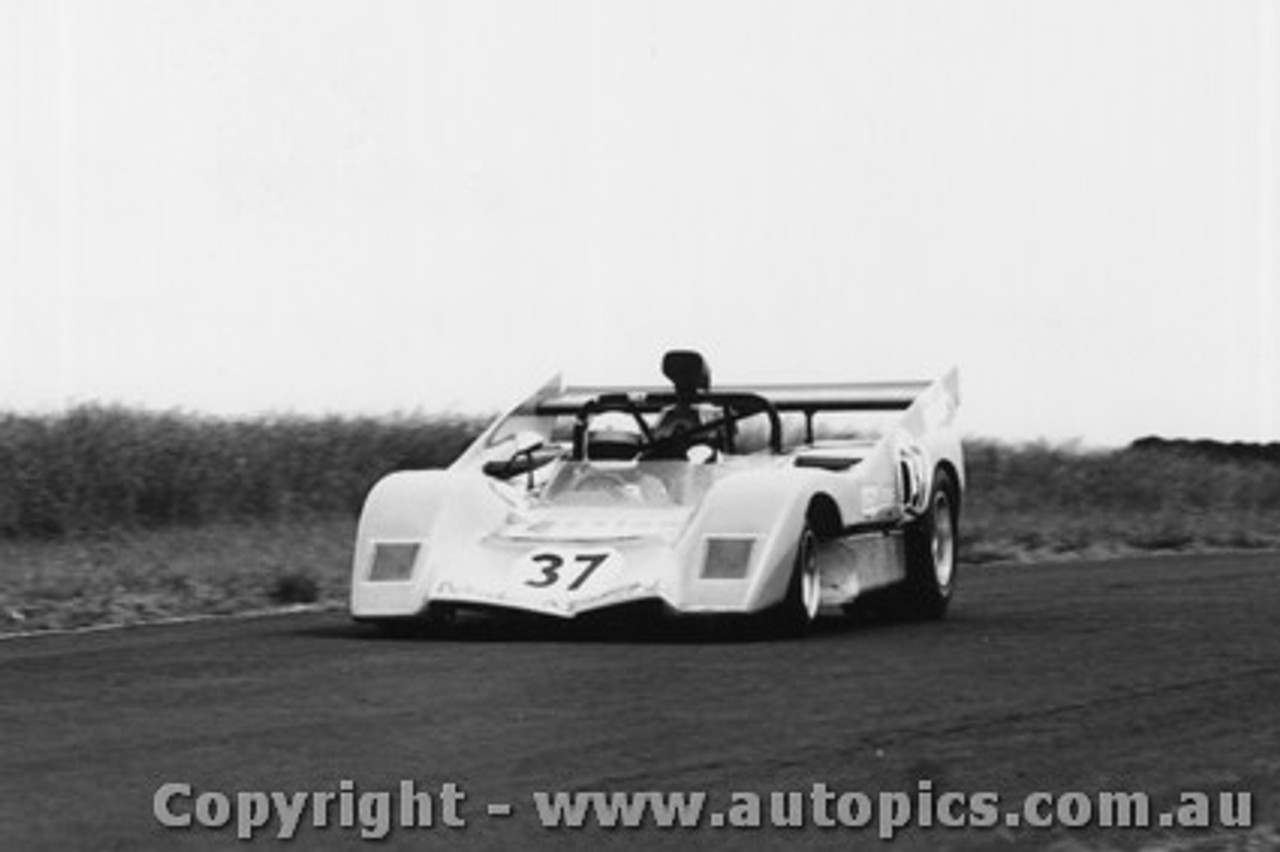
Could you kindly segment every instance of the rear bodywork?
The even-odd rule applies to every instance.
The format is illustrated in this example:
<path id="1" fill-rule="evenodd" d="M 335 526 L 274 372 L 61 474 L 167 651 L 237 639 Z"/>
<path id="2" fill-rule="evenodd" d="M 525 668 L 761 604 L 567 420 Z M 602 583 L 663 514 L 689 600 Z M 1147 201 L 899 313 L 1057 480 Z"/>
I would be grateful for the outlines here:
<path id="1" fill-rule="evenodd" d="M 721 400 L 730 414 L 746 401 L 765 399 L 770 410 L 752 415 L 766 427 L 753 447 L 740 429 L 736 446 L 674 458 L 593 458 L 587 431 L 603 408 L 640 421 L 644 433 L 674 400 L 671 389 L 566 386 L 556 378 L 493 423 L 447 470 L 397 472 L 376 483 L 363 508 L 355 545 L 350 602 L 352 615 L 360 620 L 401 619 L 462 607 L 517 610 L 564 618 L 639 601 L 655 601 L 674 613 L 758 613 L 778 605 L 786 595 L 804 530 L 816 532 L 822 610 L 839 609 L 867 592 L 903 580 L 906 562 L 904 531 L 924 510 L 933 479 L 941 469 L 963 491 L 964 471 L 955 417 L 959 399 L 957 373 L 953 371 L 933 382 L 733 386 L 694 394 L 695 401 Z M 845 424 L 867 415 L 875 428 L 836 435 L 831 423 Z"/>

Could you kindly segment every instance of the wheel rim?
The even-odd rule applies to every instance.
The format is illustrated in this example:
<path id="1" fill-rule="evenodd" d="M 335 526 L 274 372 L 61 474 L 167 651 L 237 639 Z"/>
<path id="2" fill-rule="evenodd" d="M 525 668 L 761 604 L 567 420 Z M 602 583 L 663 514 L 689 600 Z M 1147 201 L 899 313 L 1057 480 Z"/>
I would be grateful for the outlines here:
<path id="1" fill-rule="evenodd" d="M 821 580 L 818 568 L 817 556 L 811 532 L 803 537 L 801 546 L 800 565 L 801 598 L 805 616 L 810 621 L 816 619 L 820 607 L 821 589 Z"/>
<path id="2" fill-rule="evenodd" d="M 940 491 L 934 496 L 932 524 L 933 532 L 931 546 L 935 576 L 940 590 L 946 592 L 950 588 L 955 566 L 955 532 L 949 498 L 945 491 Z"/>

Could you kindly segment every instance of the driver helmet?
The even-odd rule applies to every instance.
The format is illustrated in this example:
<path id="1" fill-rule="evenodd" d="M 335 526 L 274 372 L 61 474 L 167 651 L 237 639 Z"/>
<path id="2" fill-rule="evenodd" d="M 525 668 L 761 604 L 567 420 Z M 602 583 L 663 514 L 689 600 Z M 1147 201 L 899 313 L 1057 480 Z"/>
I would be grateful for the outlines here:
<path id="1" fill-rule="evenodd" d="M 593 419 L 586 430 L 585 441 L 586 458 L 593 460 L 626 461 L 635 459 L 643 448 L 644 439 L 632 417 L 615 412 L 610 412 Z"/>

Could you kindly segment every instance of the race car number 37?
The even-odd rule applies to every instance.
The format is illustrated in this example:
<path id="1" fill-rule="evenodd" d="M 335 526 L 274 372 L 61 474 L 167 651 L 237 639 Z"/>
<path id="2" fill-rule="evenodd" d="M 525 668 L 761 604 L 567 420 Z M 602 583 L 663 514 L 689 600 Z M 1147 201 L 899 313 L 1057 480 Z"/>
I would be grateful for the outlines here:
<path id="1" fill-rule="evenodd" d="M 532 553 L 520 560 L 524 585 L 539 589 L 573 591 L 580 589 L 593 577 L 613 567 L 621 558 L 616 551 L 607 549 L 566 552 L 546 550 Z"/>

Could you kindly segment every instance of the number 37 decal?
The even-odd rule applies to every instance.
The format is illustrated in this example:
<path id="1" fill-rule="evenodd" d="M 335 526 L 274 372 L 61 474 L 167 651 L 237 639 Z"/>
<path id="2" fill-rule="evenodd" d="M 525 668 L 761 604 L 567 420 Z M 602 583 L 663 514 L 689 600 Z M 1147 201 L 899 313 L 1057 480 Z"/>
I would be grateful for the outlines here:
<path id="1" fill-rule="evenodd" d="M 548 551 L 536 552 L 526 557 L 525 562 L 535 576 L 524 580 L 524 584 L 534 588 L 547 589 L 562 585 L 569 591 L 576 591 L 604 564 L 615 554 L 611 551 L 604 550 L 591 552 L 580 552 L 569 555 Z"/>

